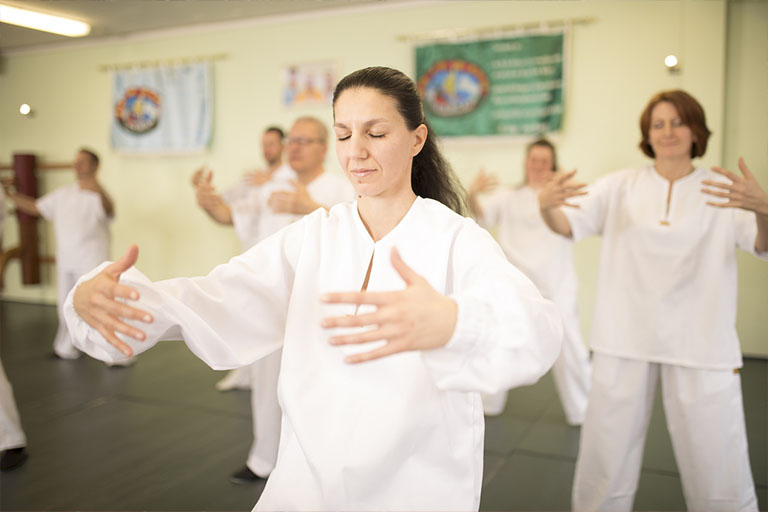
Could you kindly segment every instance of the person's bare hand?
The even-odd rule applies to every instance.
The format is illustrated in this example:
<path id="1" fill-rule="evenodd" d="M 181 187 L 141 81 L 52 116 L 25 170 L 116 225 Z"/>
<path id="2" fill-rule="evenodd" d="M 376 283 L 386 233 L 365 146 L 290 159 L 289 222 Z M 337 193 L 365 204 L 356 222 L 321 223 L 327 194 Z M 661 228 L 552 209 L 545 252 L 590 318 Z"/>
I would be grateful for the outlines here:
<path id="1" fill-rule="evenodd" d="M 257 170 L 245 173 L 243 178 L 246 185 L 253 186 L 260 186 L 268 182 L 271 178 L 271 174 L 264 170 Z"/>
<path id="2" fill-rule="evenodd" d="M 79 285 L 75 291 L 73 298 L 74 311 L 87 323 L 98 331 L 111 344 L 127 356 L 134 354 L 130 347 L 118 338 L 117 333 L 121 333 L 137 340 L 143 341 L 146 337 L 144 332 L 125 323 L 124 319 L 139 320 L 149 324 L 154 320 L 149 313 L 130 306 L 118 299 L 135 301 L 139 299 L 139 293 L 135 288 L 120 284 L 119 279 L 122 273 L 134 265 L 138 257 L 138 246 L 132 245 L 120 259 L 106 267 L 97 275 Z"/>
<path id="3" fill-rule="evenodd" d="M 2 188 L 6 195 L 10 197 L 13 193 L 12 186 L 13 188 L 13 178 L 7 178 L 3 179 L 0 179 L 0 185 Z"/>
<path id="4" fill-rule="evenodd" d="M 191 184 L 196 188 L 203 179 L 205 175 L 206 171 L 210 171 L 207 165 L 203 165 L 194 172 L 191 178 Z"/>
<path id="5" fill-rule="evenodd" d="M 470 195 L 474 195 L 489 192 L 495 189 L 498 185 L 498 180 L 496 176 L 492 174 L 487 174 L 484 169 L 481 169 L 476 176 L 470 186 L 468 192 Z"/>
<path id="6" fill-rule="evenodd" d="M 708 180 L 701 181 L 707 188 L 702 189 L 703 193 L 727 200 L 718 202 L 711 201 L 706 204 L 721 208 L 739 208 L 751 211 L 764 216 L 768 216 L 768 196 L 747 166 L 743 158 L 739 158 L 738 163 L 742 176 L 718 166 L 711 167 L 713 171 L 729 179 L 730 183 Z"/>
<path id="7" fill-rule="evenodd" d="M 574 197 L 586 195 L 587 191 L 583 189 L 587 184 L 571 181 L 576 173 L 576 169 L 567 173 L 556 173 L 542 188 L 539 193 L 539 205 L 541 210 L 547 210 L 563 206 L 578 207 L 578 205 L 568 201 Z"/>
<path id="8" fill-rule="evenodd" d="M 386 344 L 376 349 L 345 357 L 347 363 L 358 363 L 372 360 L 405 351 L 434 349 L 444 346 L 452 336 L 457 322 L 458 308 L 456 302 L 438 292 L 421 276 L 410 268 L 401 258 L 398 251 L 393 247 L 391 255 L 391 263 L 406 284 L 405 290 L 385 292 L 342 292 L 325 294 L 323 301 L 329 303 L 354 304 L 369 304 L 377 306 L 375 312 L 351 316 L 325 318 L 322 322 L 323 328 L 350 327 L 361 327 L 369 329 L 358 333 L 331 337 L 330 343 L 334 345 L 359 344 L 384 340 Z"/>
<path id="9" fill-rule="evenodd" d="M 275 213 L 307 214 L 317 209 L 320 205 L 313 200 L 306 188 L 302 183 L 296 180 L 290 180 L 294 187 L 294 191 L 276 191 L 271 194 L 268 200 L 268 204 Z"/>
<path id="10" fill-rule="evenodd" d="M 213 175 L 213 171 L 209 171 L 201 177 L 195 189 L 196 199 L 199 205 L 204 209 L 210 212 L 223 202 L 221 198 L 217 193 L 216 190 L 212 183 Z"/>

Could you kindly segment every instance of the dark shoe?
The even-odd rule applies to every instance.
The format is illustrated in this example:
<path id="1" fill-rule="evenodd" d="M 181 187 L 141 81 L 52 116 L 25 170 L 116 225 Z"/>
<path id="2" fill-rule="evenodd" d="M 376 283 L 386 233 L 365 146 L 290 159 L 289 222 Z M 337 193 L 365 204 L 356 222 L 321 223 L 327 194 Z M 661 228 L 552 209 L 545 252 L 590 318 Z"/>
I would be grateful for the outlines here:
<path id="1" fill-rule="evenodd" d="M 19 447 L 5 450 L 0 458 L 0 470 L 5 471 L 14 469 L 23 465 L 28 457 L 28 453 L 25 447 Z"/>
<path id="2" fill-rule="evenodd" d="M 246 466 L 234 473 L 229 477 L 230 482 L 238 485 L 251 483 L 266 479 L 259 476 L 254 473 Z"/>

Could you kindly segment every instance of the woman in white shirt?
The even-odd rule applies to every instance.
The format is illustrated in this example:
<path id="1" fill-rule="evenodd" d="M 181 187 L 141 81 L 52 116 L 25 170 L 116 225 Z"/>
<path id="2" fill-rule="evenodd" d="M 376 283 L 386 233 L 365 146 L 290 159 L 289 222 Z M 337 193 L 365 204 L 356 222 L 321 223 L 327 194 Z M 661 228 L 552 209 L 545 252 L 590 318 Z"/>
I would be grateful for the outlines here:
<path id="1" fill-rule="evenodd" d="M 710 134 L 701 105 L 685 91 L 663 91 L 652 98 L 641 116 L 641 150 L 655 161 L 645 168 L 619 170 L 598 180 L 578 202 L 578 208 L 559 208 L 572 205 L 572 197 L 582 194 L 582 185 L 569 182 L 572 172 L 548 184 L 539 196 L 542 216 L 553 231 L 577 240 L 595 234 L 603 235 L 591 343 L 593 354 L 592 387 L 578 455 L 572 498 L 573 510 L 631 510 L 639 476 L 645 438 L 657 382 L 661 380 L 665 413 L 688 510 L 727 511 L 758 510 L 749 461 L 739 374 L 742 361 L 736 329 L 736 251 L 737 247 L 768 260 L 768 198 L 741 159 L 742 177 L 715 166 L 710 170 L 694 167 L 691 160 L 704 154 Z M 701 192 L 727 199 L 719 203 Z"/>
<path id="2" fill-rule="evenodd" d="M 544 138 L 533 141 L 526 149 L 524 166 L 525 180 L 521 186 L 507 187 L 486 197 L 479 197 L 481 193 L 493 191 L 496 187 L 496 178 L 481 171 L 469 188 L 468 203 L 473 214 L 482 227 L 496 228 L 496 237 L 509 260 L 532 280 L 544 297 L 553 301 L 561 312 L 564 326 L 563 348 L 552 370 L 557 391 L 565 413 L 567 424 L 582 425 L 586 411 L 590 377 L 590 356 L 581 336 L 577 303 L 578 282 L 573 260 L 573 241 L 552 232 L 543 221 L 539 212 L 538 193 L 545 184 L 557 175 L 557 156 L 555 146 Z M 496 395 L 485 395 L 483 399 L 486 414 L 501 414 L 506 401 L 506 391 Z"/>
<path id="3" fill-rule="evenodd" d="M 387 68 L 365 68 L 342 79 L 333 95 L 337 157 L 358 196 L 358 201 L 315 211 L 200 278 L 182 278 L 152 283 L 132 266 L 138 255 L 133 246 L 121 260 L 92 272 L 69 299 L 67 316 L 78 345 L 97 358 L 118 359 L 147 349 L 161 339 L 183 339 L 192 351 L 212 367 L 222 369 L 247 364 L 282 347 L 278 393 L 284 416 L 277 462 L 255 510 L 478 510 L 480 497 L 484 429 L 480 392 L 491 392 L 536 381 L 552 365 L 560 349 L 561 325 L 556 310 L 505 257 L 488 233 L 448 208 L 462 206 L 455 180 L 427 128 L 415 84 L 401 72 Z"/>

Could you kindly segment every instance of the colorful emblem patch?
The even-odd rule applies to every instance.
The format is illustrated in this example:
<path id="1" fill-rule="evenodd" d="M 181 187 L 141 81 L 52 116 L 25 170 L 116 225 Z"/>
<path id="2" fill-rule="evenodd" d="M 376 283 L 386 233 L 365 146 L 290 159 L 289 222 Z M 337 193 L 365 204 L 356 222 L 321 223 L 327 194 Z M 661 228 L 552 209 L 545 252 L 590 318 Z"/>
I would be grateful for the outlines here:
<path id="1" fill-rule="evenodd" d="M 484 71 L 475 64 L 464 60 L 450 59 L 436 62 L 428 71 L 419 78 L 418 87 L 421 96 L 435 115 L 442 117 L 453 117 L 463 115 L 474 111 L 482 99 L 487 96 L 489 88 L 489 81 Z"/>
<path id="2" fill-rule="evenodd" d="M 159 121 L 161 112 L 161 101 L 159 96 L 155 91 L 143 87 L 129 88 L 115 106 L 115 117 L 121 126 L 132 133 L 139 134 L 148 133 L 156 127 Z"/>

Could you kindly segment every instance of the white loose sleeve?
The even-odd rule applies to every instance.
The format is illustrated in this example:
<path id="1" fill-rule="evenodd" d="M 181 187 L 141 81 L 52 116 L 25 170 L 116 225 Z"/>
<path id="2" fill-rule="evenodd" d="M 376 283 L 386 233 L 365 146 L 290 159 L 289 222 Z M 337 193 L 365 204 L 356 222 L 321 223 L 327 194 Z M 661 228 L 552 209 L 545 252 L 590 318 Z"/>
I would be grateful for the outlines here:
<path id="1" fill-rule="evenodd" d="M 43 218 L 47 220 L 52 220 L 56 210 L 56 205 L 59 198 L 59 190 L 55 190 L 55 191 L 48 193 L 36 200 L 35 205 Z"/>
<path id="2" fill-rule="evenodd" d="M 146 351 L 161 340 L 182 339 L 194 354 L 214 369 L 226 369 L 246 365 L 266 356 L 282 346 L 287 312 L 297 260 L 305 228 L 305 222 L 299 221 L 269 237 L 243 254 L 213 269 L 207 276 L 194 278 L 177 278 L 153 283 L 134 267 L 121 276 L 120 282 L 138 289 L 141 298 L 130 305 L 151 313 L 155 319 L 152 324 L 131 321 L 127 322 L 144 331 L 148 338 L 144 341 L 137 341 L 119 334 L 121 339 L 130 345 L 136 354 Z M 74 311 L 71 292 L 64 306 L 64 315 L 75 345 L 93 357 L 109 362 L 115 362 L 126 357 L 115 349 L 94 329 L 85 323 Z M 83 279 L 93 276 L 99 269 L 87 274 Z"/>
<path id="3" fill-rule="evenodd" d="M 458 235 L 452 253 L 451 276 L 453 292 L 449 295 L 458 303 L 458 318 L 453 336 L 445 347 L 423 352 L 423 357 L 440 389 L 494 393 L 517 386 L 533 384 L 551 368 L 560 352 L 562 333 L 561 319 L 553 303 L 543 298 L 532 282 L 509 262 L 491 235 L 468 220 L 466 225 Z"/>
<path id="4" fill-rule="evenodd" d="M 230 205 L 247 198 L 255 187 L 248 185 L 245 181 L 245 177 L 243 177 L 234 184 L 221 192 L 220 197 L 225 204 Z"/>
<path id="5" fill-rule="evenodd" d="M 230 203 L 229 203 L 233 226 L 237 236 L 240 240 L 247 241 L 257 240 L 265 235 L 259 233 L 260 219 L 263 212 L 261 204 L 256 194 L 250 194 L 249 196 Z"/>
<path id="6" fill-rule="evenodd" d="M 758 252 L 755 247 L 757 235 L 757 223 L 755 213 L 750 211 L 746 211 L 741 209 L 732 209 L 733 223 L 733 227 L 735 234 L 737 247 L 763 260 L 768 260 L 768 251 L 764 252 Z"/>
<path id="7" fill-rule="evenodd" d="M 618 184 L 617 173 L 613 173 L 598 180 L 586 188 L 587 195 L 571 198 L 570 202 L 577 204 L 577 208 L 565 206 L 561 208 L 570 223 L 573 241 L 577 241 L 590 236 L 602 234 L 609 211 L 611 195 Z"/>
<path id="8" fill-rule="evenodd" d="M 483 198 L 478 198 L 478 201 L 482 210 L 482 215 L 477 218 L 478 224 L 487 229 L 491 229 L 499 224 L 501 220 L 501 214 L 504 203 L 507 199 L 507 195 L 506 191 L 500 191 Z"/>

